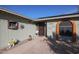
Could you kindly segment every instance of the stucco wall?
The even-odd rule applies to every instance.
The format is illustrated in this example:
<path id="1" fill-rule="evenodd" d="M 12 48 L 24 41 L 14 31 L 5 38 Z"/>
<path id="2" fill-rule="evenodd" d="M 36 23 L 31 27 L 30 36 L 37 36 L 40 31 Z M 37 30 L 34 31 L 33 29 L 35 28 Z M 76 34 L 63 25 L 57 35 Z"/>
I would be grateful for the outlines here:
<path id="1" fill-rule="evenodd" d="M 29 23 L 25 18 L 25 20 L 21 18 L 16 17 L 11 15 L 2 15 L 4 16 L 0 15 L 0 48 L 3 48 L 9 45 L 6 44 L 8 44 L 8 40 L 12 39 L 16 39 L 22 41 L 26 39 L 28 39 L 29 35 L 35 36 L 36 26 L 35 24 L 31 23 Z M 19 23 L 19 28 L 16 30 L 8 29 L 8 20 L 10 20 L 15 21 Z M 21 25 L 24 25 L 24 29 L 21 28 Z"/>
<path id="2" fill-rule="evenodd" d="M 53 33 L 56 33 L 56 23 L 58 22 L 47 22 L 47 36 L 49 36 L 53 37 Z"/>
<path id="3" fill-rule="evenodd" d="M 76 36 L 78 40 L 79 38 L 79 21 L 76 20 L 75 22 L 76 24 L 76 35 L 78 36 Z"/>

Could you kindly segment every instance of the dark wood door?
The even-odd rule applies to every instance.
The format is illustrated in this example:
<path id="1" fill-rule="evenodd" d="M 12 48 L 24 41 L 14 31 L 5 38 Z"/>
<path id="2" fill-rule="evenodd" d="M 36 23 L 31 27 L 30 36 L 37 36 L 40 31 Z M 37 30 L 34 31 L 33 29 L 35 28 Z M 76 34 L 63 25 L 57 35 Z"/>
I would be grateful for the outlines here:
<path id="1" fill-rule="evenodd" d="M 44 26 L 39 26 L 39 35 L 42 36 L 44 35 Z"/>
<path id="2" fill-rule="evenodd" d="M 45 23 L 43 21 L 42 23 L 40 22 L 38 26 L 39 31 L 39 35 L 42 36 L 46 36 L 47 34 L 47 27 Z"/>

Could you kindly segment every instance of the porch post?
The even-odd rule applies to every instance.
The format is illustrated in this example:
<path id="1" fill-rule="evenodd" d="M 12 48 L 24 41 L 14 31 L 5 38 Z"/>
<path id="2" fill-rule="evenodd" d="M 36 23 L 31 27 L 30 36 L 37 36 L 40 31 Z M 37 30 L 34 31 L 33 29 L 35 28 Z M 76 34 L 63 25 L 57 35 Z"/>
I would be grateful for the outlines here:
<path id="1" fill-rule="evenodd" d="M 73 33 L 72 42 L 76 42 L 76 23 L 74 21 L 70 21 L 72 22 L 72 27 Z"/>
<path id="2" fill-rule="evenodd" d="M 56 27 L 56 40 L 59 40 L 59 26 L 60 22 L 57 22 Z"/>

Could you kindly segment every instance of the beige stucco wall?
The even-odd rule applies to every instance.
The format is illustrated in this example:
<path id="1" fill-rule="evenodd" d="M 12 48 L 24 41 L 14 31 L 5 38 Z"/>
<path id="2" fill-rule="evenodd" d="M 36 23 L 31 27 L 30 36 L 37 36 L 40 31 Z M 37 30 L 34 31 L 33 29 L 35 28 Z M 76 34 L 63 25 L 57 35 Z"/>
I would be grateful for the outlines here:
<path id="1" fill-rule="evenodd" d="M 47 22 L 47 36 L 52 36 L 53 38 L 53 33 L 56 33 L 56 23 L 58 22 Z"/>
<path id="2" fill-rule="evenodd" d="M 32 35 L 34 37 L 35 36 L 36 26 L 35 24 L 31 23 L 30 24 L 27 20 L 26 22 L 26 19 L 19 18 L 15 16 L 9 15 L 2 15 L 4 16 L 0 15 L 1 16 L 0 19 L 0 48 L 3 48 L 9 45 L 6 44 L 8 44 L 8 40 L 12 39 L 16 39 L 22 41 L 26 39 L 28 39 L 29 35 Z M 18 22 L 19 24 L 19 27 L 18 30 L 14 30 L 8 29 L 8 20 L 10 20 Z M 21 29 L 20 25 L 21 26 L 22 25 L 24 25 L 24 29 Z"/>
<path id="3" fill-rule="evenodd" d="M 76 20 L 75 22 L 76 26 L 76 36 L 78 40 L 79 38 L 79 21 Z"/>

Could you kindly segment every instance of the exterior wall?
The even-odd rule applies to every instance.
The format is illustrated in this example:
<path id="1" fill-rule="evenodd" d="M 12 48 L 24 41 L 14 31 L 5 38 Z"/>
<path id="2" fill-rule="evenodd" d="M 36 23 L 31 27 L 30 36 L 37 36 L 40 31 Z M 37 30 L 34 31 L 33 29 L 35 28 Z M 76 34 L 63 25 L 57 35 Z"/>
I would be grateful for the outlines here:
<path id="1" fill-rule="evenodd" d="M 75 21 L 76 23 L 76 36 L 78 40 L 79 38 L 79 21 Z"/>
<path id="2" fill-rule="evenodd" d="M 16 39 L 22 41 L 26 39 L 28 39 L 29 35 L 30 35 L 34 36 L 35 34 L 36 29 L 36 25 L 32 23 L 27 22 L 29 21 L 23 21 L 25 20 L 15 17 L 17 18 L 11 18 L 13 19 L 9 18 L 3 17 L 5 18 L 0 18 L 0 48 L 3 48 L 8 46 L 8 40 L 12 39 Z M 17 30 L 8 29 L 8 20 L 16 21 L 19 23 L 19 28 Z M 23 25 L 24 25 L 24 29 L 21 29 L 20 26 Z M 12 17 L 12 16 L 11 15 L 11 17 Z M 16 19 L 17 20 L 15 20 L 15 19 Z M 22 21 L 21 22 L 21 20 L 22 20 Z"/>
<path id="3" fill-rule="evenodd" d="M 47 36 L 50 37 L 50 35 L 53 39 L 53 33 L 56 33 L 56 26 L 57 22 L 47 22 Z"/>

